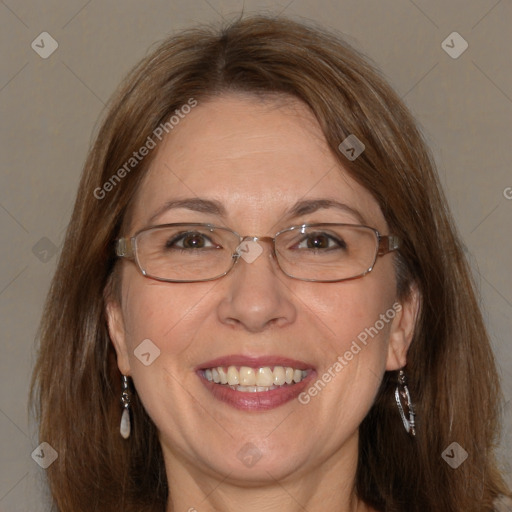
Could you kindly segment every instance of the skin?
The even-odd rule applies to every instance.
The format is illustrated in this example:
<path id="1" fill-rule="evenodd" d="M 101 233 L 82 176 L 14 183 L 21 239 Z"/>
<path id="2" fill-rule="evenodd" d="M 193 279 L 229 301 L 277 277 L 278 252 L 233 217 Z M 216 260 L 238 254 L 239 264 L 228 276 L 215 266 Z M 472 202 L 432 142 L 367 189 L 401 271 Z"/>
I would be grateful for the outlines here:
<path id="1" fill-rule="evenodd" d="M 141 400 L 158 429 L 170 487 L 168 511 L 261 510 L 287 512 L 303 510 L 370 511 L 353 493 L 357 459 L 358 427 L 372 405 L 385 370 L 395 370 L 404 366 L 418 308 L 417 293 L 413 292 L 398 314 L 305 406 L 295 400 L 265 412 L 238 410 L 212 397 L 194 370 L 207 360 L 231 354 L 286 356 L 310 363 L 320 376 L 348 350 L 353 340 L 398 301 L 392 253 L 379 258 L 372 272 L 362 278 L 338 283 L 311 283 L 292 279 L 281 273 L 271 254 L 270 245 L 264 243 L 264 253 L 251 264 L 240 261 L 231 273 L 216 281 L 195 283 L 163 283 L 142 276 L 133 261 L 122 261 L 120 298 L 112 298 L 107 305 L 108 322 L 121 373 L 131 376 Z M 132 206 L 131 224 L 124 234 L 129 235 L 150 224 L 149 218 L 170 199 L 198 197 L 220 201 L 226 210 L 225 217 L 181 208 L 164 212 L 150 223 L 201 222 L 227 226 L 244 235 L 271 236 L 290 225 L 317 222 L 361 223 L 352 213 L 330 207 L 289 220 L 287 213 L 297 200 L 319 198 L 337 199 L 361 213 L 365 223 L 388 235 L 389 231 L 380 208 L 369 192 L 350 178 L 330 152 L 316 119 L 302 103 L 294 99 L 262 100 L 247 95 L 229 94 L 201 103 L 176 126 L 160 148 Z M 150 366 L 144 366 L 134 355 L 135 348 L 148 337 L 162 352 Z M 236 455 L 248 441 L 256 447 L 261 458 L 251 467 L 246 467 Z"/>

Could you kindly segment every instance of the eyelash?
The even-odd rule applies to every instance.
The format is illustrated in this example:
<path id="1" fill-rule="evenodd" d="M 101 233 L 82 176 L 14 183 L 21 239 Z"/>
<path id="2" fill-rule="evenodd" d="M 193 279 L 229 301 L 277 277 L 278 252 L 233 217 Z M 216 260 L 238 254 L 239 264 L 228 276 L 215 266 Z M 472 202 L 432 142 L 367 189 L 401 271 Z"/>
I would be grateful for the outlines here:
<path id="1" fill-rule="evenodd" d="M 192 237 L 196 236 L 208 241 L 212 245 L 208 247 L 200 247 L 199 249 L 206 249 L 214 247 L 219 248 L 219 244 L 215 244 L 210 237 L 205 234 L 197 232 L 186 232 L 176 235 L 165 243 L 165 248 L 171 250 L 179 250 L 184 251 L 197 249 L 193 247 L 187 248 L 176 245 L 177 243 L 182 242 L 188 237 Z M 328 243 L 333 242 L 336 247 L 330 246 L 322 249 L 324 250 L 333 250 L 337 248 L 347 249 L 345 241 L 327 233 L 321 232 L 307 233 L 300 241 L 295 244 L 298 248 L 303 243 L 316 237 L 327 237 Z M 310 250 L 323 250 L 314 247 Z"/>
<path id="2" fill-rule="evenodd" d="M 180 233 L 172 238 L 172 239 L 167 241 L 165 245 L 165 249 L 174 249 L 183 251 L 192 249 L 194 248 L 185 249 L 187 248 L 176 246 L 176 243 L 184 240 L 188 236 L 199 236 L 213 244 L 213 241 L 209 237 L 202 233 L 194 232 L 183 232 L 185 233 Z"/>

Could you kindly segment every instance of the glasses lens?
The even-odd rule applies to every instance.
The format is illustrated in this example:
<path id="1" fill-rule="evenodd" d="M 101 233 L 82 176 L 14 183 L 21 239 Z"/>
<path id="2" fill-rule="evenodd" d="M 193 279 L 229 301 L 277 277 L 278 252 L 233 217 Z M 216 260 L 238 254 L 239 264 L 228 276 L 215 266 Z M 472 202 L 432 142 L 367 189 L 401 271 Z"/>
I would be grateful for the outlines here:
<path id="1" fill-rule="evenodd" d="M 378 240 L 377 233 L 372 229 L 367 227 L 338 224 L 316 224 L 308 226 L 303 226 L 283 231 L 276 237 L 276 254 L 280 265 L 283 271 L 290 276 L 299 279 L 321 281 L 334 281 L 352 278 L 363 275 L 375 264 L 378 246 Z"/>
<path id="2" fill-rule="evenodd" d="M 232 255 L 238 243 L 238 237 L 228 230 L 201 225 L 174 225 L 154 228 L 140 233 L 136 238 L 136 246 L 137 262 L 145 275 L 159 279 L 178 281 L 197 281 L 211 279 L 221 276 L 229 270 L 233 262 Z"/>

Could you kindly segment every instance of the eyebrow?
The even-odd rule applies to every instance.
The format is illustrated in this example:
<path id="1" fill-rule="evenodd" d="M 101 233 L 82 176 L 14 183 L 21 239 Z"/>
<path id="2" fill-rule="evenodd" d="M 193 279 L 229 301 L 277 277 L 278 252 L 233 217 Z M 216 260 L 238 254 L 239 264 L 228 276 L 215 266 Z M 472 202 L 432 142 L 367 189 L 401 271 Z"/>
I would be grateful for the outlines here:
<path id="1" fill-rule="evenodd" d="M 185 198 L 168 201 L 155 211 L 148 220 L 148 225 L 152 225 L 155 220 L 161 215 L 166 212 L 173 209 L 186 209 L 201 213 L 205 213 L 225 218 L 227 214 L 226 210 L 220 201 L 200 198 Z M 305 215 L 310 214 L 322 209 L 327 209 L 334 208 L 350 214 L 354 216 L 360 224 L 365 225 L 366 223 L 365 219 L 360 212 L 344 203 L 331 199 L 312 199 L 310 200 L 300 200 L 291 208 L 284 218 L 288 220 Z"/>
<path id="2" fill-rule="evenodd" d="M 186 209 L 202 213 L 206 213 L 222 217 L 226 217 L 226 211 L 223 205 L 218 201 L 199 198 L 183 198 L 185 199 L 170 200 L 165 203 L 148 219 L 148 223 L 151 224 L 161 215 L 167 211 L 174 209 Z"/>
<path id="3" fill-rule="evenodd" d="M 362 214 L 357 210 L 344 203 L 331 199 L 313 199 L 311 200 L 302 200 L 297 202 L 292 208 L 286 217 L 288 219 L 298 217 L 312 213 L 322 209 L 327 209 L 334 208 L 353 215 L 359 223 L 365 225 L 366 222 Z"/>

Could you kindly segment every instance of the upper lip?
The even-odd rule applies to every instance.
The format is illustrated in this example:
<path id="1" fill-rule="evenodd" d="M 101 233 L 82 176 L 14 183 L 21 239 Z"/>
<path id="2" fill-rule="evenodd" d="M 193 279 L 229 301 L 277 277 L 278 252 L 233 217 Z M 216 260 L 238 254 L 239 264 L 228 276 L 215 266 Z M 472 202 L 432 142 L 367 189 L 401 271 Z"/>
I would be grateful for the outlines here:
<path id="1" fill-rule="evenodd" d="M 222 356 L 203 363 L 197 366 L 196 370 L 203 370 L 209 368 L 233 366 L 243 366 L 255 368 L 280 366 L 287 367 L 291 367 L 295 369 L 303 370 L 314 369 L 312 365 L 302 361 L 278 355 L 256 356 L 234 354 L 232 355 Z"/>

